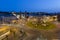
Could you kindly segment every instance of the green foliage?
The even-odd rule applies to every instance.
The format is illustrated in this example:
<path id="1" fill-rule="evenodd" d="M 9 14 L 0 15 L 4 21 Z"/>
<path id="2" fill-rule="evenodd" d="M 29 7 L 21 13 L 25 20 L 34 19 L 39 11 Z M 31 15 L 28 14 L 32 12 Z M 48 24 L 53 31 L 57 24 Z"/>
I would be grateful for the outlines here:
<path id="1" fill-rule="evenodd" d="M 53 22 L 48 22 L 44 23 L 43 21 L 41 24 L 41 22 L 29 21 L 28 21 L 26 25 L 31 28 L 40 30 L 40 29 L 44 30 L 48 30 L 56 28 L 55 24 L 51 23 Z"/>

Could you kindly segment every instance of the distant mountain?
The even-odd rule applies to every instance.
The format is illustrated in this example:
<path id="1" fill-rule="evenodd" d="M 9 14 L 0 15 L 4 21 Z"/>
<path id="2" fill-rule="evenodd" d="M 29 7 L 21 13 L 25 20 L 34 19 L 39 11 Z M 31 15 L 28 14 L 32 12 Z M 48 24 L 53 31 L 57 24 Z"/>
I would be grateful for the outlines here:
<path id="1" fill-rule="evenodd" d="M 8 12 L 0 12 L 0 17 L 3 16 L 7 16 L 5 17 L 9 16 L 13 16 L 13 14 Z"/>
<path id="2" fill-rule="evenodd" d="M 27 14 L 29 16 L 39 16 L 48 15 L 52 16 L 50 15 L 60 15 L 60 13 L 52 13 L 40 12 L 14 12 L 18 15 L 23 14 Z M 8 17 L 11 16 L 15 16 L 10 12 L 0 12 L 0 17 L 3 16 Z"/>

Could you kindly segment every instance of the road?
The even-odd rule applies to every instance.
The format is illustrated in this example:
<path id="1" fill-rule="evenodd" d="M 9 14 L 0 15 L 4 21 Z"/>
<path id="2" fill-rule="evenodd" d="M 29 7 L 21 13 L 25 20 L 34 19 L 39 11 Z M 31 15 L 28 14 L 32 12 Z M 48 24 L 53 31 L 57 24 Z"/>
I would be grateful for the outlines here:
<path id="1" fill-rule="evenodd" d="M 42 32 L 34 29 L 32 29 L 28 27 L 22 23 L 20 24 L 5 24 L 9 26 L 17 27 L 23 30 L 26 34 L 27 35 L 23 38 L 21 39 L 24 40 L 40 40 L 38 39 L 44 40 L 42 37 L 41 33 Z M 47 37 L 52 37 L 50 35 L 52 34 L 53 37 L 57 35 L 57 37 L 60 37 L 59 33 L 60 35 L 60 30 L 54 30 L 56 31 L 48 32 L 44 32 L 43 30 L 43 34 L 46 33 Z M 59 23 L 56 23 L 57 26 Z M 46 38 L 45 40 L 47 40 Z"/>
<path id="2" fill-rule="evenodd" d="M 6 38 L 6 36 L 10 34 L 10 31 L 9 31 L 5 33 L 0 36 L 0 40 L 4 40 L 2 39 Z"/>
<path id="3" fill-rule="evenodd" d="M 16 25 L 14 24 L 5 24 L 9 26 L 17 27 L 23 30 L 26 34 L 27 36 L 22 40 L 35 40 L 39 37 L 40 33 L 38 30 L 31 29 L 27 27 L 23 24 Z"/>

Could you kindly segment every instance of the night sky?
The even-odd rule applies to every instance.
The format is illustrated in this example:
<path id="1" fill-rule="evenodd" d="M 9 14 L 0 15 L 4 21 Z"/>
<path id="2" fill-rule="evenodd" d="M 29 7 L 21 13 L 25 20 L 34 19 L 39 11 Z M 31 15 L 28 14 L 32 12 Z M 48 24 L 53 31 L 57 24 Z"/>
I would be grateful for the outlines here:
<path id="1" fill-rule="evenodd" d="M 42 12 L 60 12 L 60 0 L 0 0 L 0 11 L 14 11 L 19 12 L 17 11 L 22 11 L 35 12 L 39 12 L 37 11 Z"/>

